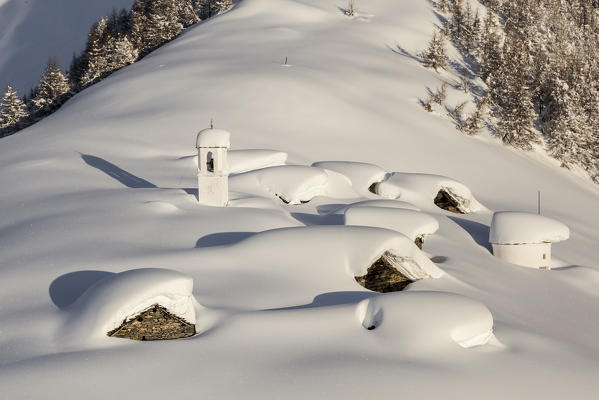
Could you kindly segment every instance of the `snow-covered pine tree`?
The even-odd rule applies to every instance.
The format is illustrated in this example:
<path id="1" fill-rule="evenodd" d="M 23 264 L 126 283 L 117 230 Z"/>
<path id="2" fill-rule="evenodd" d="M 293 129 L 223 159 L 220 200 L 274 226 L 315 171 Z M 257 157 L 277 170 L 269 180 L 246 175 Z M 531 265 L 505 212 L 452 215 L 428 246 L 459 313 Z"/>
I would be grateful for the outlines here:
<path id="1" fill-rule="evenodd" d="M 132 41 L 135 46 L 139 51 L 140 55 L 145 55 L 154 49 L 171 40 L 182 31 L 183 25 L 180 21 L 179 6 L 179 0 L 136 0 L 131 13 L 132 29 L 131 35 Z"/>
<path id="2" fill-rule="evenodd" d="M 233 6 L 233 0 L 197 0 L 196 3 L 199 11 L 199 15 L 201 19 L 206 19 L 214 16 L 229 9 Z"/>
<path id="3" fill-rule="evenodd" d="M 544 126 L 544 130 L 548 138 L 548 144 L 551 155 L 561 161 L 563 166 L 569 168 L 579 162 L 578 156 L 582 149 L 578 146 L 582 137 L 585 124 L 584 118 L 579 111 L 580 102 L 575 91 L 570 88 L 567 83 L 556 77 L 552 85 L 554 90 L 552 94 L 553 102 L 550 108 L 548 121 Z"/>
<path id="4" fill-rule="evenodd" d="M 87 46 L 85 51 L 87 60 L 88 61 L 86 71 L 81 80 L 82 85 L 86 85 L 98 78 L 108 71 L 108 51 L 107 46 L 110 39 L 110 34 L 108 30 L 108 20 L 103 16 L 92 28 L 88 38 Z"/>
<path id="5" fill-rule="evenodd" d="M 529 70 L 528 55 L 524 50 L 525 46 L 522 38 L 515 31 L 507 36 L 504 48 L 504 61 L 498 76 L 492 82 L 495 86 L 495 91 L 501 97 L 497 103 L 498 109 L 495 114 L 499 117 L 497 128 L 503 142 L 517 148 L 528 150 L 532 150 L 532 144 L 539 141 L 533 126 L 535 115 L 532 100 L 532 94 L 529 88 L 527 80 Z"/>
<path id="6" fill-rule="evenodd" d="M 179 22 L 178 5 L 177 7 L 178 0 L 153 0 L 150 9 L 150 27 L 149 31 L 154 34 L 153 47 L 157 47 L 171 40 L 181 32 L 184 26 Z"/>
<path id="7" fill-rule="evenodd" d="M 199 22 L 199 18 L 195 10 L 193 0 L 180 0 L 175 3 L 175 5 L 177 8 L 177 13 L 179 17 L 179 21 L 182 25 L 185 28 L 195 23 Z"/>
<path id="8" fill-rule="evenodd" d="M 5 132 L 11 132 L 20 128 L 25 119 L 29 116 L 29 114 L 23 101 L 19 97 L 16 91 L 10 86 L 7 87 L 0 104 L 0 128 Z"/>
<path id="9" fill-rule="evenodd" d="M 440 12 L 444 13 L 448 12 L 451 8 L 451 1 L 449 0 L 438 0 L 436 3 L 436 7 Z"/>
<path id="10" fill-rule="evenodd" d="M 87 68 L 88 60 L 86 52 L 84 51 L 79 55 L 73 54 L 72 60 L 67 74 L 72 86 L 75 91 L 77 91 Z"/>
<path id="11" fill-rule="evenodd" d="M 464 34 L 465 18 L 463 4 L 463 0 L 453 0 L 452 6 L 450 12 L 451 14 L 448 20 L 448 29 L 450 37 L 452 41 L 456 46 L 461 47 L 464 41 Z"/>
<path id="12" fill-rule="evenodd" d="M 142 56 L 146 54 L 152 50 L 148 36 L 147 31 L 150 24 L 149 16 L 150 12 L 150 0 L 135 0 L 131 12 L 131 40 L 134 45 Z"/>
<path id="13" fill-rule="evenodd" d="M 221 13 L 226 11 L 233 7 L 233 0 L 216 0 L 215 4 L 216 8 L 218 11 L 218 13 Z"/>
<path id="14" fill-rule="evenodd" d="M 135 62 L 139 56 L 139 52 L 131 42 L 129 38 L 126 34 L 121 34 L 116 37 L 111 37 L 107 46 L 108 50 L 107 55 L 107 71 L 113 71 L 119 69 Z"/>
<path id="15" fill-rule="evenodd" d="M 422 60 L 423 64 L 428 68 L 433 68 L 436 72 L 440 68 L 446 68 L 448 63 L 445 47 L 444 39 L 444 35 L 434 32 L 431 40 L 428 45 L 427 49 L 418 55 Z"/>
<path id="16" fill-rule="evenodd" d="M 485 21 L 480 53 L 481 53 L 481 60 L 480 64 L 481 68 L 481 76 L 484 81 L 486 81 L 491 73 L 498 70 L 501 64 L 501 37 L 499 33 L 499 28 L 496 16 L 488 11 Z"/>
<path id="17" fill-rule="evenodd" d="M 464 120 L 460 127 L 460 131 L 468 135 L 472 136 L 478 134 L 482 128 L 484 123 L 484 119 L 487 102 L 487 98 L 485 97 L 477 102 L 475 110 Z"/>
<path id="18" fill-rule="evenodd" d="M 439 88 L 433 93 L 431 97 L 433 102 L 439 105 L 443 105 L 447 97 L 447 83 L 443 82 L 443 83 L 440 88 Z"/>
<path id="19" fill-rule="evenodd" d="M 55 58 L 50 58 L 47 66 L 41 78 L 34 97 L 31 101 L 34 109 L 37 113 L 50 107 L 57 102 L 60 103 L 62 97 L 71 90 L 71 85 Z"/>

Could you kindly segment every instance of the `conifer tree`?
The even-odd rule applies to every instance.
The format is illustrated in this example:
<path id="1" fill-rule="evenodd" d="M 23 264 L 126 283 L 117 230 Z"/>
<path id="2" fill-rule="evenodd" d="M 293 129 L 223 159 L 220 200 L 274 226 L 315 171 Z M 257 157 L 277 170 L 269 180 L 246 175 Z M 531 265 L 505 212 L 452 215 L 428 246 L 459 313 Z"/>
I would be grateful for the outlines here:
<path id="1" fill-rule="evenodd" d="M 484 30 L 482 39 L 481 58 L 481 78 L 486 81 L 491 73 L 498 70 L 501 64 L 501 38 L 498 32 L 499 28 L 496 20 L 496 16 L 489 12 L 486 17 Z"/>
<path id="2" fill-rule="evenodd" d="M 419 56 L 426 67 L 433 68 L 436 72 L 440 68 L 446 68 L 448 63 L 446 53 L 444 40 L 444 36 L 435 32 L 431 40 L 428 45 L 427 49 L 422 52 Z"/>
<path id="3" fill-rule="evenodd" d="M 196 23 L 200 20 L 194 8 L 193 0 L 180 0 L 175 3 L 175 5 L 177 8 L 177 14 L 179 18 L 179 22 L 181 23 L 184 28 Z"/>
<path id="4" fill-rule="evenodd" d="M 555 103 L 551 106 L 550 117 L 547 123 L 544 127 L 548 137 L 548 143 L 551 155 L 561 161 L 563 166 L 569 168 L 580 161 L 577 158 L 583 149 L 579 148 L 583 138 L 584 129 L 585 123 L 584 118 L 578 110 L 581 105 L 576 93 L 564 82 L 556 77 L 557 82 L 552 83 L 555 91 L 552 95 Z"/>
<path id="5" fill-rule="evenodd" d="M 7 88 L 0 103 L 0 128 L 6 132 L 10 132 L 20 128 L 25 119 L 29 116 L 25 105 L 16 92 L 11 86 L 7 86 Z"/>
<path id="6" fill-rule="evenodd" d="M 532 150 L 532 144 L 539 141 L 533 128 L 535 116 L 532 100 L 532 95 L 527 82 L 529 68 L 528 61 L 528 56 L 523 50 L 525 46 L 522 38 L 512 32 L 507 38 L 504 47 L 504 62 L 497 78 L 493 82 L 496 86 L 496 98 L 499 97 L 498 110 L 496 114 L 500 117 L 498 123 L 498 131 L 504 143 L 525 150 Z"/>
<path id="7" fill-rule="evenodd" d="M 101 76 L 108 71 L 107 62 L 108 64 L 108 54 L 107 45 L 110 39 L 110 34 L 108 30 L 108 23 L 107 18 L 103 17 L 93 26 L 89 36 L 86 50 L 87 66 L 86 70 L 80 82 L 84 85 L 88 84 Z"/>
<path id="8" fill-rule="evenodd" d="M 215 4 L 218 11 L 218 13 L 224 12 L 230 9 L 233 5 L 233 1 L 231 0 L 216 0 L 216 4 Z"/>
<path id="9" fill-rule="evenodd" d="M 62 70 L 55 58 L 50 58 L 47 66 L 41 78 L 34 97 L 31 101 L 35 111 L 40 111 L 49 107 L 55 103 L 60 101 L 63 96 L 71 90 L 71 87 L 69 81 L 62 71 Z"/>
<path id="10" fill-rule="evenodd" d="M 139 51 L 134 46 L 131 42 L 128 36 L 124 34 L 121 34 L 117 37 L 110 37 L 109 42 L 107 45 L 107 71 L 113 71 L 119 69 L 136 61 L 139 55 Z"/>

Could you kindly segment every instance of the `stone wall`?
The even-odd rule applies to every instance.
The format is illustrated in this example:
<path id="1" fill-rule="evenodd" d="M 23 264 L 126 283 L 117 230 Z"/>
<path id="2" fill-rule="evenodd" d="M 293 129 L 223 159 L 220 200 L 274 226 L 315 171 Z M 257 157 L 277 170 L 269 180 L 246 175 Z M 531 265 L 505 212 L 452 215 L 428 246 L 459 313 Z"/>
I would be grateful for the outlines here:
<path id="1" fill-rule="evenodd" d="M 183 338 L 192 336 L 196 333 L 194 325 L 171 313 L 165 308 L 156 304 L 131 319 L 124 321 L 122 325 L 106 334 L 109 336 L 143 341 L 150 340 L 163 340 Z"/>

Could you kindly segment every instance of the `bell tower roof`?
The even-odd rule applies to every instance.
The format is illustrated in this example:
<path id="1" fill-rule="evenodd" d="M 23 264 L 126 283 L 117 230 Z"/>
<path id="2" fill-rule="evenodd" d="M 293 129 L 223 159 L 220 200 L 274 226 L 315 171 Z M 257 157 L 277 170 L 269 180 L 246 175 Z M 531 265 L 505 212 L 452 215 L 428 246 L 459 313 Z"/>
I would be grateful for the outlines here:
<path id="1" fill-rule="evenodd" d="M 196 141 L 196 148 L 230 148 L 230 132 L 220 129 L 211 128 L 207 128 L 200 131 L 197 136 Z"/>

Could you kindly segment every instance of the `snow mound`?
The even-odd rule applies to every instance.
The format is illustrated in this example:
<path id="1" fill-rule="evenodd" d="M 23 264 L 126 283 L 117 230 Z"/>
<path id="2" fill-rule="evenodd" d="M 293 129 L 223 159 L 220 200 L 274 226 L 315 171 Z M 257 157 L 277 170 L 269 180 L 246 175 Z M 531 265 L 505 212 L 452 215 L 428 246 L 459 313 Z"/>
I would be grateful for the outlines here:
<path id="1" fill-rule="evenodd" d="M 146 201 L 144 204 L 146 209 L 153 212 L 169 214 L 177 212 L 181 210 L 176 206 L 174 204 L 162 201 Z"/>
<path id="2" fill-rule="evenodd" d="M 230 148 L 230 132 L 220 129 L 208 128 L 200 131 L 197 136 L 196 141 L 196 148 L 205 147 L 219 147 Z"/>
<path id="3" fill-rule="evenodd" d="M 477 212 L 485 209 L 474 197 L 469 188 L 460 182 L 450 178 L 438 175 L 413 173 L 400 173 L 396 172 L 384 181 L 377 184 L 375 188 L 375 192 L 380 195 L 387 198 L 394 198 L 401 197 L 401 199 L 420 206 L 426 207 L 430 207 L 441 188 L 451 194 L 458 202 L 462 210 L 466 213 Z"/>
<path id="4" fill-rule="evenodd" d="M 438 221 L 433 217 L 427 214 L 412 210 L 407 209 L 361 206 L 347 209 L 345 213 L 345 225 L 354 225 L 369 226 L 390 229 L 401 233 L 413 240 L 419 237 L 435 233 L 439 228 Z"/>
<path id="5" fill-rule="evenodd" d="M 384 294 L 367 299 L 359 303 L 356 310 L 358 319 L 365 329 L 372 330 L 379 336 L 394 342 L 404 344 L 402 351 L 409 347 L 411 351 L 433 348 L 448 343 L 450 339 L 462 347 L 467 348 L 486 344 L 493 336 L 493 319 L 492 315 L 486 306 L 479 302 L 464 296 L 449 293 L 408 291 Z"/>
<path id="6" fill-rule="evenodd" d="M 323 161 L 312 164 L 313 167 L 317 167 L 335 171 L 344 175 L 347 176 L 356 190 L 360 190 L 364 193 L 368 192 L 369 188 L 375 183 L 383 181 L 388 173 L 380 167 L 373 164 L 359 162 L 339 161 Z"/>
<path id="7" fill-rule="evenodd" d="M 393 265 L 398 265 L 416 279 L 441 277 L 444 273 L 407 237 L 397 232 L 385 229 L 359 226 L 327 225 L 308 226 L 276 229 L 257 233 L 227 248 L 227 259 L 220 262 L 218 283 L 198 280 L 196 291 L 204 295 L 215 290 L 226 294 L 227 300 L 218 304 L 207 303 L 208 306 L 220 307 L 224 304 L 237 308 L 241 307 L 258 309 L 294 306 L 311 302 L 315 296 L 325 293 L 364 290 L 356 281 L 354 277 L 365 275 L 374 262 L 386 253 L 396 258 Z M 243 266 L 243 274 L 238 273 L 239 264 Z"/>
<path id="8" fill-rule="evenodd" d="M 273 199 L 269 198 L 253 196 L 241 195 L 241 193 L 238 197 L 230 198 L 227 207 L 253 208 L 266 209 L 280 210 L 280 208 Z M 236 197 L 237 193 L 234 193 L 232 195 Z"/>
<path id="9" fill-rule="evenodd" d="M 368 200 L 360 201 L 332 209 L 330 212 L 334 214 L 344 214 L 348 210 L 352 208 L 365 207 L 387 208 L 402 209 L 406 209 L 415 211 L 419 211 L 421 209 L 412 204 L 407 202 L 397 200 L 383 199 L 377 199 L 375 200 Z"/>
<path id="10" fill-rule="evenodd" d="M 258 150 L 250 149 L 248 150 L 234 150 L 228 152 L 228 157 L 229 171 L 232 173 L 240 173 L 263 168 L 275 166 L 285 165 L 288 157 L 287 153 L 278 151 L 268 150 Z"/>
<path id="11" fill-rule="evenodd" d="M 109 276 L 101 280 L 85 291 L 68 309 L 69 315 L 65 331 L 70 343 L 107 338 L 106 334 L 128 320 L 155 304 L 161 305 L 174 314 L 193 324 L 196 324 L 195 305 L 195 300 L 192 295 L 193 285 L 193 279 L 174 270 L 148 268 L 130 270 Z"/>
<path id="12" fill-rule="evenodd" d="M 496 244 L 515 244 L 532 243 L 555 242 L 563 241 L 568 239 L 570 234 L 569 229 L 565 224 L 550 218 L 536 214 L 524 212 L 505 211 L 494 213 L 490 229 L 489 242 Z"/>
<path id="13" fill-rule="evenodd" d="M 420 208 L 410 203 L 404 201 L 385 199 L 378 199 L 376 200 L 370 200 L 362 201 L 350 204 L 347 208 L 360 207 L 375 207 L 390 208 L 405 209 L 417 211 L 420 211 Z"/>
<path id="14" fill-rule="evenodd" d="M 337 173 L 319 168 L 295 165 L 285 165 L 281 166 L 270 167 L 235 175 L 229 179 L 230 190 L 258 195 L 279 197 L 283 202 L 294 205 L 307 202 L 318 196 L 345 197 L 356 197 L 356 193 L 351 190 L 351 184 L 348 179 Z"/>

